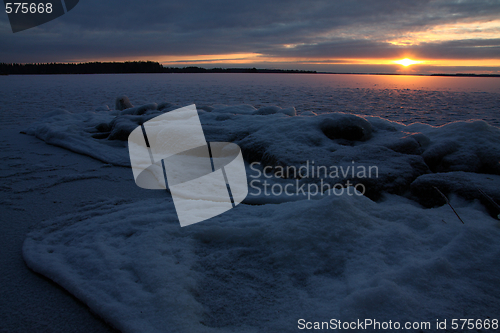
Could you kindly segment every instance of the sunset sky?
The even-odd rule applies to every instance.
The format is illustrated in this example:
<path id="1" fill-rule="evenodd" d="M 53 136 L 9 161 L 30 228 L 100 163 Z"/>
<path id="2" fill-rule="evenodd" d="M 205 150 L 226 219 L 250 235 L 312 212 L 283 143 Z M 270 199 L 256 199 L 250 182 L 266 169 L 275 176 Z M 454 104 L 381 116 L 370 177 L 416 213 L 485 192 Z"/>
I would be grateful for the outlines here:
<path id="1" fill-rule="evenodd" d="M 157 61 L 167 66 L 233 67 L 300 69 L 335 72 L 378 73 L 500 73 L 500 1 L 435 1 L 361 0 L 353 1 L 307 0 L 276 1 L 262 0 L 245 1 L 223 0 L 204 1 L 200 0 L 169 1 L 161 0 L 144 1 L 129 0 L 82 0 L 74 9 L 61 17 L 35 28 L 13 34 L 6 13 L 0 14 L 0 62 L 63 62 L 149 60 Z"/>

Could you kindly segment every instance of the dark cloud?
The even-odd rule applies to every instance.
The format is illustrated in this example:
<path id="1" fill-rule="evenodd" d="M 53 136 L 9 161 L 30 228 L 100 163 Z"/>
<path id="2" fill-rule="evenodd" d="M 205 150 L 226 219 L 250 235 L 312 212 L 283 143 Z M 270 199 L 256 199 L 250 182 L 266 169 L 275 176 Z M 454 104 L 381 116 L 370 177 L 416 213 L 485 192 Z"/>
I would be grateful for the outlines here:
<path id="1" fill-rule="evenodd" d="M 10 31 L 6 14 L 0 16 L 0 61 L 18 62 L 75 61 L 90 59 L 144 59 L 163 56 L 226 54 L 231 53 L 261 53 L 270 57 L 363 58 L 394 58 L 410 53 L 420 57 L 442 59 L 490 59 L 499 57 L 499 39 L 485 40 L 476 36 L 471 40 L 465 39 L 438 43 L 425 43 L 407 47 L 391 45 L 388 40 L 437 25 L 491 20 L 500 18 L 500 1 L 447 1 L 365 0 L 343 1 L 321 0 L 280 0 L 276 1 L 258 0 L 244 2 L 227 0 L 202 1 L 198 0 L 168 1 L 158 0 L 143 2 L 132 0 L 82 0 L 75 9 L 60 18 L 39 27 L 15 34 Z M 297 44 L 292 48 L 284 48 L 283 44 Z"/>
<path id="2" fill-rule="evenodd" d="M 288 49 L 279 48 L 271 52 L 272 54 L 287 57 L 340 58 L 378 58 L 383 59 L 405 57 L 410 55 L 416 58 L 433 59 L 497 59 L 500 55 L 500 39 L 490 39 L 488 40 L 476 39 L 441 42 L 442 43 L 423 43 L 419 45 L 411 46 L 399 46 L 384 42 L 380 42 L 368 40 L 339 40 L 311 45 L 303 45 Z"/>

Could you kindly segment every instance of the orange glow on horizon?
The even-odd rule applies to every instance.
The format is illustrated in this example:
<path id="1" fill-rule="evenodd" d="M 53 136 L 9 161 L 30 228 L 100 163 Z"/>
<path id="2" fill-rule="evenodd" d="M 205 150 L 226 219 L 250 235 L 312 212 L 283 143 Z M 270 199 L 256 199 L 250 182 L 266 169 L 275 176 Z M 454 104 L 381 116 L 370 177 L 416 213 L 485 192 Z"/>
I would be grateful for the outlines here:
<path id="1" fill-rule="evenodd" d="M 411 65 L 423 63 L 423 61 L 418 61 L 407 58 L 405 58 L 403 59 L 394 61 L 394 63 L 402 65 L 406 67 L 410 66 Z"/>
<path id="2" fill-rule="evenodd" d="M 165 57 L 157 57 L 156 61 L 168 66 L 191 66 L 217 64 L 250 65 L 255 64 L 273 66 L 276 68 L 280 66 L 293 64 L 298 65 L 402 65 L 406 67 L 413 65 L 420 65 L 445 67 L 456 66 L 473 67 L 477 66 L 484 67 L 500 67 L 500 59 L 425 59 L 415 60 L 410 58 L 398 59 L 400 60 L 375 58 L 337 59 L 311 58 L 295 57 L 274 57 L 256 53 L 248 54 L 234 54 L 212 55 L 183 56 L 175 57 L 171 56 Z"/>
<path id="3" fill-rule="evenodd" d="M 234 53 L 232 54 L 192 55 L 145 56 L 134 58 L 125 57 L 118 58 L 78 59 L 74 59 L 69 62 L 110 61 L 156 61 L 168 67 L 180 67 L 197 66 L 209 68 L 211 67 L 245 67 L 276 68 L 287 69 L 285 68 L 301 69 L 305 66 L 314 65 L 359 65 L 363 66 L 370 65 L 381 65 L 404 66 L 394 68 L 412 68 L 412 65 L 420 65 L 415 68 L 419 68 L 424 65 L 427 72 L 432 71 L 432 67 L 470 67 L 472 71 L 476 67 L 494 67 L 498 68 L 497 72 L 500 72 L 500 59 L 430 59 L 422 58 L 418 60 L 413 60 L 410 55 L 404 58 L 396 60 L 392 59 L 374 58 L 356 58 L 338 59 L 294 57 L 278 57 L 270 56 L 258 53 Z"/>

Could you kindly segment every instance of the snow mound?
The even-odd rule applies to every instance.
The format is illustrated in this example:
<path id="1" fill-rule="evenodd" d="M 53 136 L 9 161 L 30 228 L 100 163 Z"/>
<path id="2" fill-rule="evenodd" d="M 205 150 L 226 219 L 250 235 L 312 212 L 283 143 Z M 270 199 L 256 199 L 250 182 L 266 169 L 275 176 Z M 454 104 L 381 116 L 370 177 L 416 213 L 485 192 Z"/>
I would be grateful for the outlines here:
<path id="1" fill-rule="evenodd" d="M 326 197 L 320 200 L 257 206 L 240 205 L 225 214 L 187 228 L 179 228 L 171 199 L 124 203 L 111 200 L 92 205 L 73 214 L 45 222 L 28 234 L 23 247 L 23 255 L 29 267 L 55 281 L 84 302 L 94 311 L 123 332 L 295 332 L 299 318 L 309 321 L 328 321 L 333 318 L 344 321 L 371 318 L 404 322 L 456 318 L 495 318 L 500 312 L 500 266 L 499 223 L 487 216 L 476 204 L 452 202 L 466 224 L 461 224 L 447 205 L 433 209 L 423 209 L 400 197 L 390 196 L 383 203 L 375 203 L 365 197 L 343 195 Z"/>
<path id="2" fill-rule="evenodd" d="M 151 110 L 156 110 L 158 109 L 158 105 L 155 103 L 151 103 L 153 104 L 149 104 L 137 107 L 128 108 L 120 112 L 120 115 L 141 115 Z"/>
<path id="3" fill-rule="evenodd" d="M 500 175 L 500 142 L 499 129 L 489 125 L 483 121 L 471 121 L 467 122 L 457 122 L 444 125 L 440 127 L 426 129 L 426 135 L 433 139 L 428 148 L 423 152 L 423 156 L 427 164 L 433 172 L 442 172 L 459 171 L 485 173 Z M 410 128 L 418 128 L 418 126 L 409 125 Z"/>
<path id="4" fill-rule="evenodd" d="M 372 127 L 370 123 L 361 117 L 353 115 L 345 115 L 339 119 L 335 119 L 327 118 L 322 122 L 320 127 L 322 132 L 329 138 L 333 140 L 338 139 L 344 139 L 350 141 L 365 141 L 371 138 L 372 132 Z"/>
<path id="5" fill-rule="evenodd" d="M 468 173 L 461 171 L 456 172 L 440 173 L 423 175 L 417 178 L 411 185 L 412 194 L 416 196 L 421 204 L 427 207 L 432 207 L 445 204 L 445 200 L 436 189 L 437 187 L 444 195 L 456 194 L 467 200 L 478 200 L 488 208 L 492 217 L 496 217 L 500 212 L 499 206 L 494 203 L 500 203 L 500 176 L 483 174 Z"/>
<path id="6" fill-rule="evenodd" d="M 121 96 L 117 98 L 115 104 L 115 109 L 119 111 L 126 110 L 124 109 L 132 108 L 133 106 L 127 96 Z"/>
<path id="7" fill-rule="evenodd" d="M 410 192 L 410 184 L 423 174 L 461 171 L 500 175 L 500 130 L 482 121 L 457 122 L 438 127 L 417 123 L 406 126 L 402 124 L 375 117 L 364 117 L 342 113 L 296 115 L 295 108 L 283 109 L 277 106 L 268 106 L 257 109 L 253 105 L 228 105 L 201 106 L 198 111 L 206 139 L 215 142 L 234 142 L 240 146 L 245 159 L 249 163 L 257 162 L 274 170 L 280 167 L 290 167 L 299 168 L 307 164 L 330 167 L 334 165 L 345 169 L 354 164 L 368 168 L 377 167 L 377 177 L 365 179 L 366 195 L 377 200 L 386 192 L 403 195 Z M 61 110 L 53 112 L 30 126 L 25 132 L 53 144 L 117 165 L 130 166 L 126 140 L 133 129 L 158 115 L 179 108 L 174 104 L 165 102 L 129 108 L 121 111 L 73 113 Z M 355 178 L 350 174 L 344 174 L 333 180 L 325 180 L 330 183 L 345 183 Z M 302 182 L 321 183 L 316 176 Z"/>
<path id="8" fill-rule="evenodd" d="M 73 113 L 63 110 L 55 110 L 48 113 L 37 122 L 30 125 L 27 129 L 22 132 L 36 137 L 44 141 L 49 144 L 62 147 L 74 152 L 87 155 L 105 162 L 117 165 L 128 166 L 130 163 L 128 156 L 124 153 L 127 148 L 126 143 L 122 141 L 97 140 L 92 136 L 99 133 L 96 128 L 108 130 L 110 127 L 104 128 L 106 124 L 116 117 L 108 112 L 95 112 Z"/>

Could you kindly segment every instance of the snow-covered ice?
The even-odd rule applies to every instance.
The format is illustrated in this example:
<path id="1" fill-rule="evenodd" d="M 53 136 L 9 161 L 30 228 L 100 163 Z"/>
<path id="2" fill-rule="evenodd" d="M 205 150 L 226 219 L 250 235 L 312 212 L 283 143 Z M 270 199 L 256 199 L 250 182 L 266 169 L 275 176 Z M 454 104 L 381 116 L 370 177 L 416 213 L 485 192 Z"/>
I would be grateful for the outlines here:
<path id="1" fill-rule="evenodd" d="M 498 142 L 500 82 L 494 78 L 407 77 L 401 76 L 241 74 L 125 74 L 121 75 L 3 76 L 0 81 L 2 180 L 0 187 L 3 230 L 0 330 L 58 332 L 104 332 L 110 330 L 60 288 L 28 270 L 22 259 L 21 246 L 30 225 L 33 229 L 26 241 L 25 256 L 31 267 L 38 268 L 91 307 L 92 311 L 125 331 L 138 331 L 148 324 L 151 331 L 232 331 L 296 332 L 299 315 L 309 321 L 376 316 L 378 320 L 411 318 L 419 321 L 453 317 L 478 318 L 498 315 L 499 293 L 497 208 L 486 196 L 498 203 Z M 266 196 L 251 188 L 245 204 L 213 220 L 200 223 L 193 229 L 180 228 L 168 192 L 140 190 L 135 184 L 128 164 L 126 141 L 129 131 L 157 113 L 196 103 L 208 141 L 231 141 L 245 146 L 248 176 L 258 173 L 250 167 L 250 161 L 261 161 L 260 170 L 269 165 L 301 164 L 305 161 L 344 167 L 375 164 L 380 168 L 378 180 L 362 179 L 369 189 L 365 196 L 311 196 L 308 202 L 308 194 Z M 271 185 L 315 185 L 317 178 L 288 179 L 272 177 Z M 358 124 L 339 139 L 330 130 L 351 121 Z M 434 187 L 445 193 L 465 224 L 461 223 Z M 114 98 L 127 94 L 133 103 L 116 107 Z M 28 130 L 48 143 L 17 133 Z M 371 126 L 371 137 L 364 121 L 345 114 L 362 116 Z M 348 175 L 333 180 L 340 183 L 353 178 Z M 165 298 L 155 297 L 150 290 L 158 290 Z"/>
<path id="2" fill-rule="evenodd" d="M 276 106 L 257 109 L 250 105 L 215 105 L 208 108 L 198 108 L 199 115 L 207 141 L 220 142 L 233 142 L 239 145 L 247 162 L 256 162 L 273 168 L 293 166 L 298 169 L 307 163 L 328 167 L 334 165 L 347 169 L 353 165 L 377 168 L 377 176 L 364 179 L 368 196 L 375 200 L 384 192 L 403 194 L 410 189 L 410 184 L 418 177 L 429 173 L 459 171 L 500 175 L 500 129 L 479 120 L 456 122 L 438 127 L 420 123 L 405 125 L 375 117 L 364 117 L 343 113 L 297 116 Z M 136 107 L 122 111 L 94 111 L 79 113 L 57 110 L 49 113 L 28 127 L 25 132 L 49 143 L 91 156 L 104 162 L 122 166 L 130 166 L 126 141 L 130 133 L 141 124 L 163 113 L 180 107 L 172 104 L 161 109 Z M 126 110 L 136 110 L 145 109 L 141 115 L 123 114 Z M 337 177 L 334 182 L 352 180 L 352 174 Z M 308 177 L 300 182 L 318 182 L 317 178 Z M 267 113 L 270 108 L 275 113 Z"/>
<path id="3" fill-rule="evenodd" d="M 28 235 L 23 250 L 25 260 L 32 269 L 49 277 L 82 300 L 114 326 L 125 332 L 294 332 L 299 318 L 315 321 L 327 321 L 334 317 L 343 321 L 369 318 L 397 321 L 414 321 L 458 318 L 496 318 L 500 312 L 499 295 L 500 252 L 497 240 L 500 235 L 497 221 L 489 217 L 477 203 L 453 202 L 466 224 L 462 225 L 447 206 L 431 209 L 424 209 L 407 200 L 390 195 L 383 203 L 375 203 L 367 198 L 344 195 L 277 205 L 240 206 L 220 216 L 189 228 L 180 228 L 170 200 L 166 198 L 123 204 L 111 200 L 89 207 L 88 211 L 71 214 L 45 223 Z"/>
<path id="4" fill-rule="evenodd" d="M 111 198 L 90 204 L 79 211 L 40 223 L 26 238 L 22 252 L 29 267 L 55 281 L 87 304 L 113 326 L 125 332 L 289 332 L 297 330 L 297 320 L 320 321 L 374 318 L 381 321 L 431 321 L 456 318 L 497 318 L 500 311 L 500 224 L 495 207 L 487 204 L 489 200 L 500 200 L 500 129 L 480 120 L 456 122 L 439 127 L 418 123 L 406 125 L 372 116 L 360 116 L 344 113 L 314 114 L 277 106 L 227 105 L 198 106 L 198 112 L 207 141 L 234 142 L 240 146 L 246 161 L 249 181 L 255 170 L 250 163 L 258 162 L 259 180 L 267 179 L 261 171 L 268 165 L 275 172 L 281 167 L 299 167 L 314 161 L 316 166 L 377 166 L 377 177 L 361 179 L 367 188 L 366 196 L 328 193 L 306 201 L 306 195 L 293 197 L 249 195 L 243 204 L 224 214 L 193 226 L 180 229 L 170 195 L 164 191 L 161 198 L 125 202 Z M 23 131 L 44 141 L 117 166 L 129 166 L 126 142 L 129 133 L 147 120 L 179 107 L 174 103 L 149 104 L 121 110 L 99 110 L 77 113 L 57 109 L 30 125 Z M 274 184 L 314 184 L 319 177 L 275 177 L 268 180 Z M 434 185 L 447 196 L 465 224 L 461 222 L 437 192 L 431 192 Z M 343 183 L 354 178 L 351 174 L 341 174 L 333 180 Z"/>

